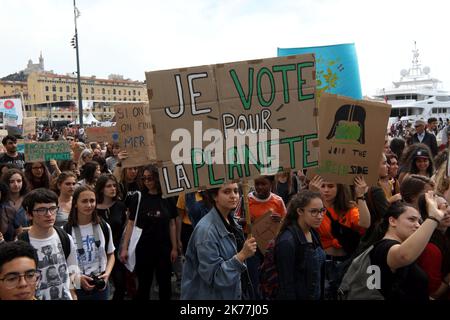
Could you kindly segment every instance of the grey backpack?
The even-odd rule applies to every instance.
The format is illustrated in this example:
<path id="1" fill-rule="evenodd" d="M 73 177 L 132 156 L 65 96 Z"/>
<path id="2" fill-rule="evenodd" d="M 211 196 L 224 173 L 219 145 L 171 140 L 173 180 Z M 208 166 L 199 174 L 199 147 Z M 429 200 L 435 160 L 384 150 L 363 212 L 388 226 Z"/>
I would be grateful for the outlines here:
<path id="1" fill-rule="evenodd" d="M 353 260 L 346 272 L 343 278 L 337 294 L 341 300 L 384 300 L 384 297 L 378 289 L 373 284 L 369 278 L 373 276 L 370 257 L 370 253 L 373 249 L 375 245 L 372 245 Z"/>

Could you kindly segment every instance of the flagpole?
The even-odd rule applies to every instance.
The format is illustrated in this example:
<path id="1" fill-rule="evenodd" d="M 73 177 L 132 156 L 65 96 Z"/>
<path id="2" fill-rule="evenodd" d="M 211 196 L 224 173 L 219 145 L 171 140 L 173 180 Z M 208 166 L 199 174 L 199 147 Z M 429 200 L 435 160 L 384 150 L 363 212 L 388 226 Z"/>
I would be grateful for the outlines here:
<path id="1" fill-rule="evenodd" d="M 251 217 L 249 207 L 249 201 L 248 197 L 249 191 L 249 186 L 247 178 L 246 180 L 245 178 L 242 184 L 243 192 L 244 207 L 246 222 L 246 226 L 248 233 L 248 238 L 251 238 L 252 236 L 252 228 Z"/>
<path id="2" fill-rule="evenodd" d="M 82 92 L 80 74 L 79 52 L 78 34 L 77 29 L 77 19 L 79 16 L 79 12 L 76 6 L 76 0 L 73 1 L 74 5 L 74 13 L 75 35 L 75 47 L 76 51 L 77 73 L 78 95 L 79 122 L 80 126 L 81 129 L 83 126 L 83 113 L 82 96 Z"/>

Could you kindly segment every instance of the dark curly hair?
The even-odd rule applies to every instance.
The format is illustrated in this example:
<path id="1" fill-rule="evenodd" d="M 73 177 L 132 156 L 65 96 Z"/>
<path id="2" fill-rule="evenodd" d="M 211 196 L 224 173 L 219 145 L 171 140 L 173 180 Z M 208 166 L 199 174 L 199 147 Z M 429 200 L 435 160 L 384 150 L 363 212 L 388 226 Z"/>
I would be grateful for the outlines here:
<path id="1" fill-rule="evenodd" d="M 281 227 L 279 233 L 280 235 L 284 231 L 291 225 L 297 224 L 297 220 L 299 215 L 297 209 L 303 209 L 310 204 L 311 200 L 316 199 L 316 198 L 321 199 L 321 196 L 319 192 L 316 192 L 305 189 L 306 190 L 302 190 L 291 199 L 288 206 L 286 215 L 284 219 Z"/>

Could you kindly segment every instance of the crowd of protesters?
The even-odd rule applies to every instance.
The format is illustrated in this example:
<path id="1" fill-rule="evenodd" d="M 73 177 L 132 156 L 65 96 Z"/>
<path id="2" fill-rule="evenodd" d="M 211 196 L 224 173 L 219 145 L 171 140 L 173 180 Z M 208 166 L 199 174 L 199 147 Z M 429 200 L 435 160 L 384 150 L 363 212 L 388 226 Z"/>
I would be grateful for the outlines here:
<path id="1" fill-rule="evenodd" d="M 122 168 L 122 162 L 129 155 L 113 142 L 87 143 L 84 131 L 63 129 L 57 133 L 45 129 L 34 138 L 40 141 L 66 140 L 71 144 L 72 160 L 25 163 L 24 154 L 17 151 L 17 138 L 7 135 L 2 141 L 4 151 L 0 158 L 0 299 L 83 300 L 132 299 L 149 300 L 156 286 L 160 300 L 174 299 L 174 290 L 180 293 L 180 299 L 218 299 L 259 300 L 264 299 L 335 300 L 340 298 L 339 287 L 346 271 L 354 259 L 369 246 L 374 245 L 370 258 L 381 269 L 381 285 L 378 289 L 385 299 L 425 300 L 430 299 L 448 299 L 450 277 L 450 209 L 450 179 L 448 175 L 448 125 L 431 118 L 415 121 L 413 126 L 399 122 L 393 124 L 386 136 L 386 144 L 379 165 L 377 185 L 369 187 L 363 177 L 356 177 L 352 186 L 345 185 L 317 176 L 307 179 L 306 171 L 283 171 L 274 176 L 261 176 L 256 179 L 248 195 L 249 213 L 245 210 L 242 187 L 236 183 L 227 183 L 217 188 L 189 193 L 167 199 L 163 198 L 157 168 L 152 165 Z M 265 216 L 280 229 L 266 248 L 260 246 L 245 221 L 256 222 Z M 129 245 L 136 225 L 142 232 L 136 247 L 136 267 L 131 273 L 126 267 L 129 257 Z M 272 288 L 264 277 L 271 253 L 277 278 Z"/>

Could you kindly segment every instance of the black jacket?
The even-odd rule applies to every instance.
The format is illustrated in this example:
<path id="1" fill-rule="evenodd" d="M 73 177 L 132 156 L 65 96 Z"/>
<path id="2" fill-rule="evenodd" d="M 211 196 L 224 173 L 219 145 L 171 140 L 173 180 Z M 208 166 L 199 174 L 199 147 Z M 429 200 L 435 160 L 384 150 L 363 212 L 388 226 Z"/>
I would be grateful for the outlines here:
<path id="1" fill-rule="evenodd" d="M 277 299 L 284 300 L 315 300 L 320 299 L 323 295 L 324 268 L 325 262 L 325 253 L 322 249 L 319 236 L 315 230 L 311 229 L 313 243 L 308 243 L 302 230 L 296 225 L 291 225 L 278 236 L 275 247 L 275 259 L 279 280 L 279 290 Z"/>
<path id="2" fill-rule="evenodd" d="M 425 135 L 421 143 L 425 144 L 426 145 L 430 148 L 431 152 L 432 152 L 433 158 L 437 155 L 438 151 L 437 141 L 435 136 L 433 134 L 426 132 L 425 131 Z M 417 136 L 417 133 L 415 133 L 412 138 L 412 144 L 419 143 L 420 143 L 420 142 Z"/>

